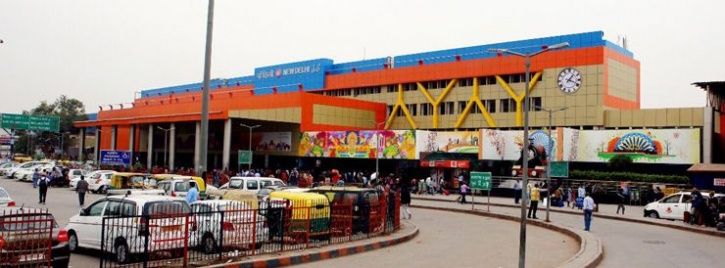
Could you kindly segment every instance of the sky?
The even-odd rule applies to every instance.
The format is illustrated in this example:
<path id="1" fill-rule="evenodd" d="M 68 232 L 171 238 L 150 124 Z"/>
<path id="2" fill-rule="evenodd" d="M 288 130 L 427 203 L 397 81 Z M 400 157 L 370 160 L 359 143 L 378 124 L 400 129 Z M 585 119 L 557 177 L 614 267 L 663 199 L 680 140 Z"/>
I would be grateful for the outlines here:
<path id="1" fill-rule="evenodd" d="M 329 58 L 338 63 L 358 60 L 548 36 L 602 30 L 609 41 L 616 42 L 619 36 L 627 36 L 629 48 L 641 63 L 641 95 L 643 108 L 705 106 L 704 92 L 690 84 L 697 81 L 725 80 L 725 37 L 723 33 L 725 1 L 556 1 L 394 1 L 390 0 L 346 1 L 252 1 L 216 0 L 211 78 L 226 78 L 251 75 L 256 67 L 316 58 Z M 16 113 L 33 108 L 42 100 L 52 101 L 62 94 L 84 101 L 87 113 L 97 112 L 99 105 L 130 103 L 139 90 L 199 82 L 203 79 L 204 45 L 208 1 L 200 0 L 46 0 L 0 1 L 0 73 L 0 112 Z"/>

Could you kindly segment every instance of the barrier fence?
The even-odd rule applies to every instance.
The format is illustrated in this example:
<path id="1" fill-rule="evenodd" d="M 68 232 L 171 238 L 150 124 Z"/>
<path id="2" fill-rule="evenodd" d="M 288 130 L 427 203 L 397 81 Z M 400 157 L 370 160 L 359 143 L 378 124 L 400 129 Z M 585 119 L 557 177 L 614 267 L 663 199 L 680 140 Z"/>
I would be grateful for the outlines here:
<path id="1" fill-rule="evenodd" d="M 0 210 L 0 267 L 47 267 L 52 266 L 53 253 L 52 250 L 54 245 L 59 242 L 54 238 L 59 229 L 52 215 L 47 210 L 37 209 L 10 208 L 5 210 Z"/>
<path id="2" fill-rule="evenodd" d="M 260 208 L 251 208 L 249 204 L 226 200 L 203 201 L 191 204 L 191 211 L 185 211 L 181 206 L 163 205 L 149 209 L 137 217 L 135 213 L 120 211 L 118 216 L 104 217 L 102 224 L 100 267 L 119 267 L 202 266 L 248 256 L 314 248 L 332 244 L 348 242 L 393 232 L 401 227 L 399 214 L 400 194 L 389 194 L 381 194 L 377 200 L 368 204 L 355 204 L 349 201 L 315 204 L 296 203 L 285 200 L 277 200 L 260 204 Z"/>

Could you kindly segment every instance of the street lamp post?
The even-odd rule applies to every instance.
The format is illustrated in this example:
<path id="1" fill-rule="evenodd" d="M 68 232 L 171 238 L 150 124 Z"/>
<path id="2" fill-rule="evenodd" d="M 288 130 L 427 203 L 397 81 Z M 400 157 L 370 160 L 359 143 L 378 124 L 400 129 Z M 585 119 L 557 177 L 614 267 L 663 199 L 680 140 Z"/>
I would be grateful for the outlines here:
<path id="1" fill-rule="evenodd" d="M 249 129 L 249 141 L 248 146 L 250 153 L 250 160 L 248 164 L 248 169 L 251 170 L 251 166 L 253 157 L 252 152 L 252 130 L 255 128 L 261 127 L 261 125 L 252 125 L 254 126 L 247 125 L 243 123 L 240 123 L 240 126 L 245 127 Z"/>
<path id="2" fill-rule="evenodd" d="M 532 57 L 548 51 L 565 48 L 569 46 L 569 42 L 565 42 L 549 46 L 543 46 L 541 50 L 529 53 L 523 53 L 512 51 L 508 49 L 490 49 L 487 51 L 499 54 L 499 55 L 506 54 L 523 57 L 525 61 L 525 75 L 524 98 L 523 110 L 524 114 L 524 122 L 523 137 L 524 143 L 521 151 L 528 150 L 529 144 L 528 134 L 529 130 L 529 118 L 528 114 L 529 106 L 530 65 Z M 528 152 L 522 152 L 523 171 L 522 178 L 522 197 L 520 217 L 520 230 L 519 253 L 519 259 L 518 266 L 521 268 L 525 268 L 526 244 L 526 203 L 528 202 L 528 198 L 524 191 L 528 188 Z"/>
<path id="3" fill-rule="evenodd" d="M 213 24 L 213 20 L 214 0 L 208 0 L 208 12 L 207 21 L 206 38 L 205 51 L 204 74 L 202 100 L 200 130 L 200 146 L 199 151 L 200 167 L 197 167 L 197 174 L 207 171 L 207 159 L 208 143 L 209 121 L 209 91 L 211 59 Z"/>
<path id="4" fill-rule="evenodd" d="M 568 109 L 568 107 L 563 107 L 556 109 L 548 109 L 537 106 L 536 108 L 540 110 L 548 113 L 548 120 L 549 118 L 548 127 L 548 138 L 549 136 L 547 155 L 547 165 L 546 169 L 547 177 L 547 195 L 548 199 L 546 207 L 546 217 L 545 221 L 550 223 L 550 219 L 549 215 L 550 213 L 551 193 L 551 153 L 553 149 L 553 144 L 551 136 L 551 130 L 553 126 L 552 119 L 552 114 L 558 112 L 563 111 Z"/>
<path id="5" fill-rule="evenodd" d="M 169 153 L 168 146 L 169 141 L 168 132 L 175 128 L 172 127 L 168 128 L 168 129 L 157 126 L 157 129 L 164 131 L 164 143 L 164 161 L 166 168 L 169 168 L 170 166 L 168 162 L 168 157 Z"/>

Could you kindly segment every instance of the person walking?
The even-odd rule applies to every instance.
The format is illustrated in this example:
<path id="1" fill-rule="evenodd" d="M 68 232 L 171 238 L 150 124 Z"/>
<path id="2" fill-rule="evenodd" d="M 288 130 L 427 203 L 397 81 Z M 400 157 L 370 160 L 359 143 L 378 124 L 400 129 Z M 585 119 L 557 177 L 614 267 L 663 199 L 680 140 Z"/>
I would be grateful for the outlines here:
<path id="1" fill-rule="evenodd" d="M 591 196 L 591 195 L 588 191 L 583 201 L 584 221 L 585 227 L 584 231 L 590 231 L 590 229 L 592 218 L 592 214 L 595 207 L 595 203 Z"/>
<path id="2" fill-rule="evenodd" d="M 402 181 L 400 187 L 401 200 L 402 210 L 401 210 L 403 213 L 402 218 L 405 219 L 411 219 L 413 214 L 409 211 L 409 207 L 411 202 L 411 190 L 409 186 L 410 183 L 406 181 Z"/>
<path id="3" fill-rule="evenodd" d="M 617 198 L 617 205 L 618 203 L 616 214 L 619 214 L 620 208 L 623 216 L 625 212 L 625 208 L 624 204 L 626 201 L 626 197 L 622 189 L 620 189 L 622 188 L 618 189 Z"/>
<path id="4" fill-rule="evenodd" d="M 513 186 L 514 192 L 514 198 L 515 204 L 519 204 L 522 194 L 522 184 L 520 179 L 517 179 Z"/>
<path id="5" fill-rule="evenodd" d="M 45 204 L 47 191 L 50 183 L 50 181 L 45 174 L 43 174 L 38 181 L 39 195 L 39 204 Z"/>
<path id="6" fill-rule="evenodd" d="M 186 198 L 186 202 L 189 204 L 191 204 L 197 201 L 199 197 L 199 192 L 196 185 L 195 185 L 191 187 L 187 193 Z"/>
<path id="7" fill-rule="evenodd" d="M 530 191 L 530 206 L 528 211 L 527 218 L 539 219 L 536 215 L 538 208 L 538 203 L 540 200 L 540 191 L 539 186 L 538 184 L 534 184 Z"/>
<path id="8" fill-rule="evenodd" d="M 469 187 L 464 181 L 460 188 L 460 195 L 461 193 L 460 199 L 461 197 L 460 203 L 463 204 L 467 204 L 466 197 L 467 194 L 470 188 Z"/>
<path id="9" fill-rule="evenodd" d="M 76 187 L 76 191 L 78 195 L 79 204 L 82 208 L 84 205 L 85 195 L 88 190 L 89 185 L 87 181 L 85 181 L 85 179 L 83 175 L 80 176 L 80 181 L 78 182 Z"/>
<path id="10" fill-rule="evenodd" d="M 38 168 L 36 168 L 32 176 L 32 182 L 33 188 L 37 188 L 37 184 L 39 179 L 41 178 L 40 173 Z"/>

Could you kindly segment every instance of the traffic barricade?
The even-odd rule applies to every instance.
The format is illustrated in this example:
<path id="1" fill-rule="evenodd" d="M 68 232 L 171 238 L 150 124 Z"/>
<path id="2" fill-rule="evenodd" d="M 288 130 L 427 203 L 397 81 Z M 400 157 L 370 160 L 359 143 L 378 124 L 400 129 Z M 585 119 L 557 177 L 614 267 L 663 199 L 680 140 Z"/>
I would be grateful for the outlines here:
<path id="1" fill-rule="evenodd" d="M 53 253 L 52 248 L 57 241 L 54 241 L 54 232 L 58 232 L 58 227 L 52 215 L 47 210 L 39 209 L 7 208 L 9 209 L 0 209 L 0 267 L 45 267 L 52 266 Z"/>

